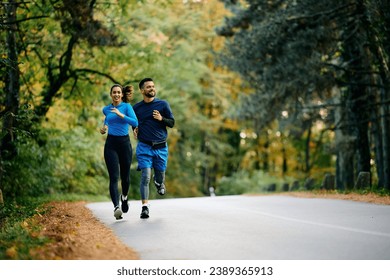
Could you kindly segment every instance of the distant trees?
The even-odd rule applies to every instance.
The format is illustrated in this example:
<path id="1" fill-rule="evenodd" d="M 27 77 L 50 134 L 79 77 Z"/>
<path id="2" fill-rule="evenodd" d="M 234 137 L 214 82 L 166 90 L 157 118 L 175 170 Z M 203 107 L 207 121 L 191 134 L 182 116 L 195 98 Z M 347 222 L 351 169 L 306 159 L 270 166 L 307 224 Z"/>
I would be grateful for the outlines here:
<path id="1" fill-rule="evenodd" d="M 311 115 L 313 125 L 317 120 L 326 124 L 326 128 L 335 131 L 334 152 L 337 156 L 336 184 L 339 189 L 350 189 L 354 187 L 354 179 L 360 171 L 377 172 L 379 188 L 390 189 L 389 154 L 389 72 L 389 46 L 388 25 L 390 17 L 389 1 L 374 0 L 322 1 L 315 0 L 295 1 L 238 1 L 222 0 L 234 15 L 226 19 L 224 25 L 218 29 L 218 33 L 228 39 L 225 50 L 222 54 L 222 62 L 232 70 L 237 71 L 255 91 L 244 103 L 245 110 L 240 114 L 241 118 L 255 120 L 259 130 L 274 120 L 282 120 L 282 112 L 288 113 L 291 123 L 300 122 Z M 374 159 L 376 164 L 372 165 Z"/>

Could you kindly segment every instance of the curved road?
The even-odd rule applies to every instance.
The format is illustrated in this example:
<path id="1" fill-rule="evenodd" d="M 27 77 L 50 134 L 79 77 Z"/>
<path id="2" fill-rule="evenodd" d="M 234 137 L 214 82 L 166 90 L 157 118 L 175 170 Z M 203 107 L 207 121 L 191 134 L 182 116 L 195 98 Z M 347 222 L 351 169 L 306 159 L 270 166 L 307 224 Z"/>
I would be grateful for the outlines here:
<path id="1" fill-rule="evenodd" d="M 304 198 L 300 198 L 278 195 L 271 196 L 229 196 L 151 200 L 150 218 L 144 221 L 139 218 L 141 207 L 140 201 L 130 201 L 130 209 L 123 220 L 116 221 L 113 215 L 113 208 L 111 202 L 91 203 L 86 205 L 100 221 L 113 230 L 116 235 L 127 245 L 137 251 L 143 260 L 265 260 L 390 260 L 390 206 L 340 200 Z"/>

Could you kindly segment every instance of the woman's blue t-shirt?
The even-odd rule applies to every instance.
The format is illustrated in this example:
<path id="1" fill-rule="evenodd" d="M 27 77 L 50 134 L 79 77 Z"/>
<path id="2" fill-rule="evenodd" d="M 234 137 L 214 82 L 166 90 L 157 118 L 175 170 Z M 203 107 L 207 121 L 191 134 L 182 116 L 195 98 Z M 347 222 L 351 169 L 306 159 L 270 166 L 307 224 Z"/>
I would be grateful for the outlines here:
<path id="1" fill-rule="evenodd" d="M 125 136 L 129 134 L 129 126 L 138 127 L 138 120 L 132 107 L 129 103 L 121 102 L 119 105 L 115 106 L 112 104 L 108 105 L 103 108 L 103 113 L 106 117 L 105 118 L 104 124 L 108 126 L 108 134 L 115 136 Z M 111 109 L 116 107 L 124 115 L 123 119 L 116 114 L 110 111 Z"/>

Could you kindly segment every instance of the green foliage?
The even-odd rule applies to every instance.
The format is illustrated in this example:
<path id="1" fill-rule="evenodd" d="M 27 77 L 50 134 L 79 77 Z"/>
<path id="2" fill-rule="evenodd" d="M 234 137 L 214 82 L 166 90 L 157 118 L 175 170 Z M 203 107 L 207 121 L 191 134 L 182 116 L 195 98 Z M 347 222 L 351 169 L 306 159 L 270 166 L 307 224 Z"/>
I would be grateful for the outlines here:
<path id="1" fill-rule="evenodd" d="M 31 124 L 34 114 L 32 110 L 27 106 L 19 108 L 19 114 L 11 116 L 17 125 L 12 128 L 12 133 L 14 139 L 11 143 L 13 148 L 2 151 L 1 165 L 0 165 L 2 173 L 1 180 L 1 184 L 4 196 L 8 199 L 12 200 L 19 196 L 32 196 L 44 194 L 46 183 L 50 184 L 51 178 L 47 180 L 42 180 L 42 173 L 47 174 L 51 171 L 48 167 L 50 162 L 45 154 L 44 149 L 40 149 L 36 141 L 33 140 L 37 137 L 37 132 Z M 1 135 L 0 140 L 8 136 L 11 132 L 7 131 Z M 29 130 L 25 128 L 27 126 Z"/>
<path id="2" fill-rule="evenodd" d="M 35 139 L 31 138 L 18 142 L 17 146 L 18 154 L 12 161 L 3 160 L 3 176 L 2 180 L 4 196 L 8 199 L 15 198 L 19 196 L 34 197 L 40 196 L 44 194 L 67 193 L 90 194 L 100 195 L 107 193 L 107 174 L 102 154 L 102 147 L 104 142 L 91 141 L 87 135 L 87 131 L 82 127 L 77 127 L 69 131 L 49 130 L 41 130 L 39 137 L 39 141 L 45 143 L 41 147 Z"/>
<path id="3" fill-rule="evenodd" d="M 27 198 L 23 197 L 23 201 L 10 203 L 6 201 L 4 205 L 0 207 L 0 259 L 30 259 L 29 252 L 30 248 L 44 244 L 48 240 L 44 238 L 31 236 L 26 224 L 25 220 L 40 212 L 39 208 L 46 199 L 39 198 L 41 199 Z"/>
<path id="4" fill-rule="evenodd" d="M 232 176 L 228 177 L 222 177 L 219 181 L 219 183 L 215 191 L 217 195 L 236 195 L 245 193 L 249 192 L 256 187 L 256 182 L 252 181 L 247 171 L 240 171 L 238 172 L 233 174 Z"/>
<path id="5" fill-rule="evenodd" d="M 56 178 L 52 176 L 54 168 L 45 150 L 41 148 L 33 141 L 28 141 L 25 143 L 19 143 L 17 146 L 19 151 L 18 156 L 13 159 L 13 161 L 3 161 L 3 174 L 2 183 L 4 195 L 7 199 L 14 198 L 18 196 L 39 196 L 49 191 L 50 187 L 58 184 L 59 182 Z"/>
<path id="6" fill-rule="evenodd" d="M 46 148 L 54 166 L 54 173 L 51 175 L 59 180 L 60 184 L 56 186 L 58 191 L 69 193 L 100 194 L 106 190 L 105 183 L 107 179 L 106 174 L 106 170 L 102 156 L 102 144 L 97 141 L 91 141 L 88 136 L 84 127 L 78 126 L 68 131 L 51 131 L 47 139 Z"/>
<path id="7" fill-rule="evenodd" d="M 281 191 L 281 187 L 283 183 L 291 183 L 293 180 L 293 178 L 283 178 L 271 176 L 263 171 L 258 171 L 250 172 L 241 170 L 235 173 L 230 177 L 224 177 L 219 180 L 219 183 L 215 191 L 217 195 L 235 195 L 253 193 L 265 193 L 268 191 L 268 187 L 272 184 L 276 184 L 276 191 Z"/>

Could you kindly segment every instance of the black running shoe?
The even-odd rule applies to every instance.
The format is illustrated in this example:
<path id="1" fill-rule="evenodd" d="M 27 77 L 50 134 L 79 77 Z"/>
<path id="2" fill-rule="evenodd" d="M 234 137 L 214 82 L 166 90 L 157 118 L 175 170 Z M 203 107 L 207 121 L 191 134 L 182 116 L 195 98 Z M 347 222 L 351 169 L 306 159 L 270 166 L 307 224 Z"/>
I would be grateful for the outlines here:
<path id="1" fill-rule="evenodd" d="M 123 213 L 127 213 L 129 209 L 128 201 L 127 197 L 125 200 L 123 195 L 120 196 L 121 200 L 121 208 Z"/>
<path id="2" fill-rule="evenodd" d="M 122 210 L 118 207 L 120 206 L 116 206 L 114 210 L 114 215 L 117 220 L 119 220 L 123 218 L 122 215 Z"/>
<path id="3" fill-rule="evenodd" d="M 166 191 L 164 183 L 162 183 L 160 184 L 155 181 L 154 182 L 154 183 L 157 189 L 158 194 L 162 196 L 165 195 Z"/>
<path id="4" fill-rule="evenodd" d="M 149 218 L 149 208 L 146 206 L 142 206 L 142 211 L 140 217 L 141 219 L 145 219 Z"/>

